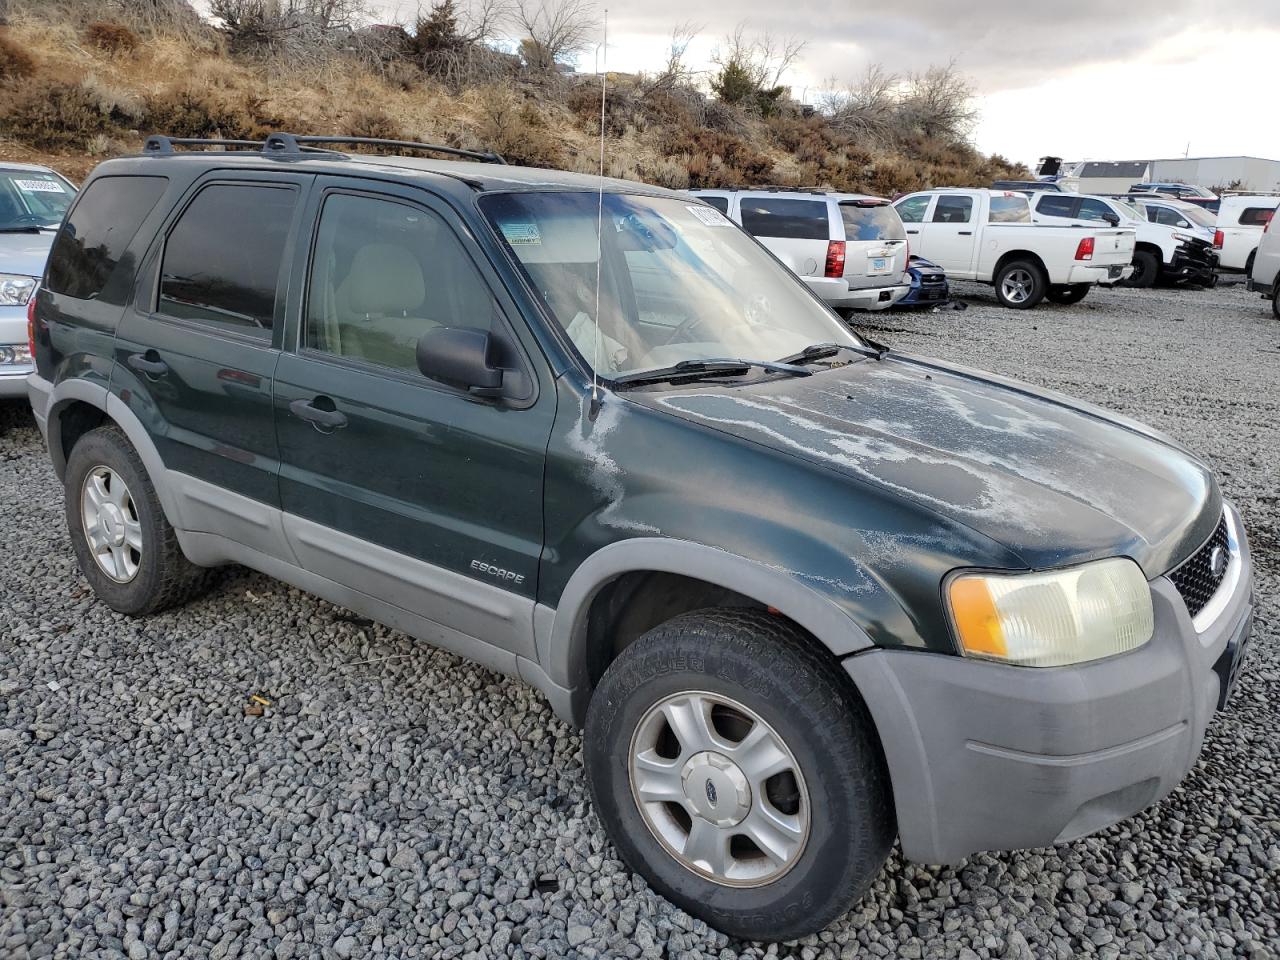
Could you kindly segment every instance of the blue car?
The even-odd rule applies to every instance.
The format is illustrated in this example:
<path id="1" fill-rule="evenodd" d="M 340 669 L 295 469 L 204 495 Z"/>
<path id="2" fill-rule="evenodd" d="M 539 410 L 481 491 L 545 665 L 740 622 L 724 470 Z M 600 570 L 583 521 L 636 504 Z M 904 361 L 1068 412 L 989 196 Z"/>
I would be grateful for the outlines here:
<path id="1" fill-rule="evenodd" d="M 910 291 L 900 300 L 894 304 L 895 308 L 933 307 L 946 304 L 949 300 L 949 284 L 944 270 L 933 262 L 913 254 L 909 259 L 907 272 L 910 279 Z"/>

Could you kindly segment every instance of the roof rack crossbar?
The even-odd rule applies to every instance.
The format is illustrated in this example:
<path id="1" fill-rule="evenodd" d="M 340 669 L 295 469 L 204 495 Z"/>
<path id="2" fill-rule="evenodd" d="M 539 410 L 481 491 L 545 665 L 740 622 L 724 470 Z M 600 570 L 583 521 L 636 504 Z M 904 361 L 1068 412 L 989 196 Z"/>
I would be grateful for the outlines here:
<path id="1" fill-rule="evenodd" d="M 265 152 L 292 152 L 304 150 L 312 144 L 361 145 L 381 146 L 408 149 L 424 150 L 491 163 L 505 164 L 505 159 L 497 153 L 471 150 L 443 145 L 384 138 L 349 136 L 295 135 L 284 133 L 277 133 L 269 136 L 263 148 Z"/>

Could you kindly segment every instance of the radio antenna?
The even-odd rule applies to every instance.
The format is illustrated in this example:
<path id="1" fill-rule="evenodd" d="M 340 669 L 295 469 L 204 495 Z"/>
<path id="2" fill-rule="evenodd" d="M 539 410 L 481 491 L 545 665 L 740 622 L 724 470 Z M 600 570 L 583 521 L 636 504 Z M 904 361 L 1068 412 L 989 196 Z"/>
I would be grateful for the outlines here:
<path id="1" fill-rule="evenodd" d="M 600 406 L 599 385 L 600 342 L 601 338 L 600 316 L 603 236 L 603 210 L 605 155 L 607 76 L 607 31 L 608 11 L 606 7 L 603 18 L 603 35 L 601 61 L 601 95 L 598 179 L 597 240 L 597 262 L 595 292 L 594 330 L 591 415 L 593 420 Z"/>

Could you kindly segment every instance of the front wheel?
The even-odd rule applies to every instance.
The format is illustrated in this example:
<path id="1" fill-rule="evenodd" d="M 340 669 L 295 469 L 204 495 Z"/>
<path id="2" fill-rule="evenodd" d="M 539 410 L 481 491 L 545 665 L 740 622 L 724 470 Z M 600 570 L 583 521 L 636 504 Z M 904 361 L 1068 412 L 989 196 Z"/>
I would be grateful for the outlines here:
<path id="1" fill-rule="evenodd" d="M 625 650 L 609 667 L 592 697 L 586 722 L 584 759 L 596 809 L 624 860 L 666 898 L 731 936 L 757 940 L 790 940 L 821 930 L 856 903 L 883 866 L 896 832 L 885 764 L 867 710 L 832 664 L 808 646 L 810 640 L 787 621 L 760 611 L 717 609 L 683 615 L 650 631 Z"/>
<path id="2" fill-rule="evenodd" d="M 1127 282 L 1128 286 L 1138 288 L 1150 288 L 1156 283 L 1160 270 L 1160 262 L 1154 254 L 1146 250 L 1140 250 L 1135 252 L 1132 259 L 1133 271 Z"/>
<path id="3" fill-rule="evenodd" d="M 1028 260 L 1014 260 L 1002 266 L 994 278 L 994 285 L 997 299 L 1002 306 L 1015 309 L 1029 309 L 1038 304 L 1045 296 L 1048 284 L 1042 268 L 1037 264 Z"/>
<path id="4" fill-rule="evenodd" d="M 1073 284 L 1069 285 L 1050 285 L 1045 296 L 1051 302 L 1063 305 L 1069 305 L 1077 303 L 1084 299 L 1089 292 L 1091 284 Z"/>
<path id="5" fill-rule="evenodd" d="M 1275 318 L 1280 320 L 1280 275 L 1278 275 L 1273 282 L 1272 308 Z"/>

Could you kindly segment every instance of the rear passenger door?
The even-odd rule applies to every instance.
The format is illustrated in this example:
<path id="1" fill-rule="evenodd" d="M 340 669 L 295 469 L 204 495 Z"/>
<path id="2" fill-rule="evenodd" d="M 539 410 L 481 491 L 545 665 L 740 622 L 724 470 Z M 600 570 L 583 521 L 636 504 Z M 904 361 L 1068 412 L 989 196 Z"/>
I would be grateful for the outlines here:
<path id="1" fill-rule="evenodd" d="M 793 271 L 801 276 L 823 276 L 828 248 L 834 226 L 830 221 L 829 205 L 826 199 L 816 199 L 746 195 L 739 195 L 741 225 Z"/>
<path id="2" fill-rule="evenodd" d="M 316 192 L 309 262 L 299 264 L 299 325 L 277 370 L 275 415 L 282 460 L 280 487 L 285 527 L 298 560 L 306 569 L 446 627 L 532 658 L 531 621 L 542 542 L 542 477 L 556 399 L 550 379 L 534 366 L 534 349 L 509 299 L 457 214 L 425 191 L 334 177 L 321 181 Z M 526 379 L 523 401 L 485 400 L 424 377 L 416 366 L 416 345 L 425 332 L 439 326 L 483 328 L 507 344 L 507 361 Z"/>
<path id="3" fill-rule="evenodd" d="M 128 403 L 150 432 L 179 497 L 183 525 L 190 530 L 217 533 L 273 555 L 280 554 L 281 537 L 269 527 L 270 509 L 278 505 L 278 454 L 272 412 L 272 381 L 281 339 L 287 275 L 305 192 L 313 177 L 273 171 L 216 173 L 196 182 L 173 211 L 143 260 L 132 305 L 117 330 L 111 390 Z"/>

